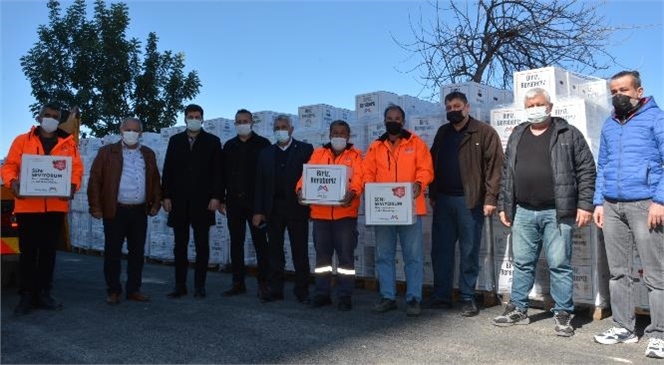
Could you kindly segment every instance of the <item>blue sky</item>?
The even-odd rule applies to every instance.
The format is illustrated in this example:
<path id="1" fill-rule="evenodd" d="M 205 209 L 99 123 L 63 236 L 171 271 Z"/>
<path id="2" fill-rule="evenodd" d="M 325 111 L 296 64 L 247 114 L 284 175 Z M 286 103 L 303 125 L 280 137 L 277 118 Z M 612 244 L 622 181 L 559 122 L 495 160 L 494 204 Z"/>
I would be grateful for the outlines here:
<path id="1" fill-rule="evenodd" d="M 221 117 L 232 118 L 237 109 L 244 108 L 254 111 L 271 110 L 296 114 L 298 106 L 322 103 L 354 110 L 355 95 L 380 90 L 425 97 L 431 92 L 423 91 L 417 73 L 405 73 L 419 60 L 396 45 L 391 36 L 406 41 L 413 40 L 407 16 L 419 16 L 421 12 L 430 13 L 430 6 L 421 1 L 300 1 L 288 2 L 266 1 L 141 1 L 127 0 L 131 18 L 129 34 L 144 41 L 151 30 L 159 36 L 159 49 L 185 52 L 186 70 L 197 69 L 203 85 L 198 96 L 192 101 L 204 106 L 206 118 Z M 0 91 L 0 156 L 4 156 L 15 136 L 28 130 L 35 123 L 27 107 L 34 102 L 29 84 L 22 73 L 19 58 L 24 55 L 36 40 L 37 26 L 48 22 L 45 1 L 0 1 L 1 86 Z M 662 1 L 610 1 L 600 10 L 610 23 L 617 26 L 634 22 L 654 26 L 618 33 L 611 42 L 610 50 L 621 64 L 594 76 L 607 77 L 627 67 L 641 71 L 646 92 L 664 105 L 664 6 Z M 62 1 L 63 9 L 71 2 Z"/>

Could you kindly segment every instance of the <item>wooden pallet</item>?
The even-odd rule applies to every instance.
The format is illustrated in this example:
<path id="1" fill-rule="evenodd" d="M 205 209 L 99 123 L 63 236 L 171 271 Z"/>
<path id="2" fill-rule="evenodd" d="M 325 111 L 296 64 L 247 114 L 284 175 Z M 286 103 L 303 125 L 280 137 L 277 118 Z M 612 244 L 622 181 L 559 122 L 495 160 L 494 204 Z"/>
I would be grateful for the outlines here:
<path id="1" fill-rule="evenodd" d="M 476 291 L 476 297 L 479 297 L 481 304 L 485 307 L 490 307 L 501 304 L 495 292 L 487 291 Z M 356 288 L 374 291 L 379 291 L 379 281 L 375 278 L 356 278 Z M 396 284 L 397 294 L 404 295 L 406 291 L 406 283 L 399 280 Z M 428 285 L 423 287 L 422 293 L 424 298 L 430 296 L 432 292 L 432 287 Z M 453 290 L 453 301 L 457 301 L 460 299 L 458 290 Z"/>
<path id="2" fill-rule="evenodd" d="M 159 259 L 147 257 L 146 256 L 145 261 L 146 263 L 155 264 L 157 265 L 172 266 L 174 265 L 174 261 L 170 260 Z"/>
<path id="3" fill-rule="evenodd" d="M 635 312 L 637 315 L 641 315 L 650 316 L 650 311 L 649 309 L 641 308 L 637 307 L 636 309 L 635 307 Z"/>
<path id="4" fill-rule="evenodd" d="M 75 247 L 71 246 L 71 251 L 75 253 L 87 255 L 100 257 L 104 255 L 104 251 L 100 251 L 87 248 Z"/>

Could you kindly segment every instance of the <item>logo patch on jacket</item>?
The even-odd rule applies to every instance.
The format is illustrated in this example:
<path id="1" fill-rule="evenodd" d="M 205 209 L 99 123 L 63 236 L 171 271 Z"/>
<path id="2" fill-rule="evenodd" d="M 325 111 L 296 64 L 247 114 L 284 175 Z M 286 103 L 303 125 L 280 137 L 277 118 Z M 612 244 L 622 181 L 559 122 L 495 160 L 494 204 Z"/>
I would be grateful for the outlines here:
<path id="1" fill-rule="evenodd" d="M 411 153 L 415 152 L 415 151 L 414 147 L 410 146 L 408 148 L 407 146 L 404 150 L 405 153 Z"/>

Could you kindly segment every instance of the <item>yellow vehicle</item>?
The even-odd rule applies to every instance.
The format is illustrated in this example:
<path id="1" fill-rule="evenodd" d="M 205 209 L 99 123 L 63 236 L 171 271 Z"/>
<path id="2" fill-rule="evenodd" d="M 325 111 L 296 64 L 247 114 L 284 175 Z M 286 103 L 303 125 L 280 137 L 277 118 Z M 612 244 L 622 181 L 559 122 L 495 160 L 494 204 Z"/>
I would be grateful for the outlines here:
<path id="1" fill-rule="evenodd" d="M 16 283 L 17 279 L 19 250 L 18 231 L 18 225 L 14 213 L 14 196 L 11 190 L 7 189 L 3 185 L 1 196 L 1 210 L 0 215 L 1 223 L 0 232 L 1 276 L 2 288 Z"/>

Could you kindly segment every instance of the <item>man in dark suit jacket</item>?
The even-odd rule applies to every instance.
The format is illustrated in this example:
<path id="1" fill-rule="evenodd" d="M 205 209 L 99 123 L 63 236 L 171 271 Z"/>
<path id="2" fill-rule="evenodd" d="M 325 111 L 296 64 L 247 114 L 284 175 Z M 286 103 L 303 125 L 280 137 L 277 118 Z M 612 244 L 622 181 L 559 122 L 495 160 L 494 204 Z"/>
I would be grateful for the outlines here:
<path id="1" fill-rule="evenodd" d="M 199 105 L 191 104 L 185 108 L 186 131 L 175 135 L 170 138 L 165 158 L 162 181 L 163 208 L 169 213 L 168 224 L 174 231 L 175 245 L 174 249 L 175 271 L 175 290 L 168 294 L 168 298 L 177 298 L 187 294 L 186 279 L 188 266 L 187 247 L 189 239 L 189 226 L 193 228 L 196 255 L 194 284 L 195 288 L 194 298 L 205 298 L 205 282 L 209 257 L 209 227 L 215 224 L 215 212 L 219 207 L 223 189 L 222 158 L 221 142 L 219 138 L 202 130 L 203 110 Z"/>
<path id="2" fill-rule="evenodd" d="M 299 204 L 295 188 L 303 170 L 303 164 L 307 163 L 313 152 L 313 145 L 292 139 L 293 126 L 290 118 L 285 115 L 280 115 L 275 118 L 273 130 L 277 141 L 274 145 L 264 148 L 259 154 L 256 173 L 253 225 L 257 227 L 266 227 L 268 235 L 269 277 L 270 295 L 263 301 L 279 300 L 283 299 L 285 257 L 284 256 L 284 231 L 288 229 L 290 244 L 296 279 L 294 293 L 300 302 L 305 302 L 308 298 L 308 283 L 310 272 L 308 253 L 308 231 L 309 207 Z"/>
<path id="3" fill-rule="evenodd" d="M 233 283 L 231 288 L 222 293 L 226 296 L 231 296 L 245 293 L 245 237 L 248 223 L 250 226 L 250 232 L 256 254 L 258 272 L 257 277 L 259 286 L 258 295 L 262 299 L 269 294 L 266 280 L 268 268 L 266 232 L 252 225 L 256 166 L 259 152 L 263 149 L 271 145 L 268 139 L 259 135 L 252 130 L 253 123 L 253 116 L 251 112 L 245 109 L 239 109 L 235 116 L 235 124 L 237 136 L 227 141 L 223 147 L 225 188 L 225 199 L 221 202 L 220 212 L 227 215 L 228 229 L 230 236 L 230 252 L 233 275 Z"/>

